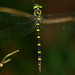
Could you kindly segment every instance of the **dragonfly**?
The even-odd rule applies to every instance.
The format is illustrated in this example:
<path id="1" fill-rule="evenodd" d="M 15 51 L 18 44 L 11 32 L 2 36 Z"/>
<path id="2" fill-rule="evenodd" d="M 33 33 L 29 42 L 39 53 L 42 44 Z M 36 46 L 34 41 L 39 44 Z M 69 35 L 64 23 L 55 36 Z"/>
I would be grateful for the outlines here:
<path id="1" fill-rule="evenodd" d="M 7 13 L 0 13 L 0 21 L 8 23 L 13 25 L 14 26 L 10 26 L 0 31 L 0 36 L 5 37 L 15 37 L 19 36 L 18 37 L 22 36 L 26 36 L 28 35 L 36 29 L 37 33 L 37 39 L 38 53 L 38 60 L 39 74 L 41 71 L 41 45 L 40 34 L 40 30 L 49 34 L 53 34 L 51 35 L 57 34 L 61 34 L 59 35 L 63 34 L 64 31 L 64 34 L 75 34 L 75 25 L 73 24 L 74 25 L 70 24 L 65 24 L 64 26 L 63 22 L 69 22 L 67 21 L 74 22 L 75 22 L 75 12 L 67 13 L 58 14 L 54 14 L 42 15 L 42 9 L 43 7 L 38 4 L 37 4 L 32 0 L 34 4 L 33 8 L 34 12 L 32 13 L 35 15 L 27 15 L 23 16 Z M 70 30 L 72 32 L 65 33 L 66 30 Z"/>
<path id="2" fill-rule="evenodd" d="M 6 59 L 6 58 L 17 52 L 19 52 L 19 50 L 17 50 L 15 51 L 10 53 L 6 55 L 0 63 L 0 68 L 4 66 L 2 65 L 10 61 L 11 59 L 4 60 Z"/>

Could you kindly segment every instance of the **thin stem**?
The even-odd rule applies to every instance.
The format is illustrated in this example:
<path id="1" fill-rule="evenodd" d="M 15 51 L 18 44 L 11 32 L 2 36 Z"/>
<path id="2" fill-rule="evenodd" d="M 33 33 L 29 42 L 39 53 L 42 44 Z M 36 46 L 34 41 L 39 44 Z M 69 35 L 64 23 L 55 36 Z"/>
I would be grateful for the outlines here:
<path id="1" fill-rule="evenodd" d="M 31 1 L 36 5 L 36 2 L 35 4 L 34 0 Z"/>
<path id="2" fill-rule="evenodd" d="M 8 62 L 12 60 L 10 59 L 8 59 L 4 61 L 3 64 L 4 64 Z"/>
<path id="3" fill-rule="evenodd" d="M 3 58 L 2 63 L 3 63 L 6 58 L 17 52 L 19 52 L 19 50 L 17 50 L 7 55 Z M 6 62 L 5 60 L 5 63 L 11 60 L 9 58 Z"/>

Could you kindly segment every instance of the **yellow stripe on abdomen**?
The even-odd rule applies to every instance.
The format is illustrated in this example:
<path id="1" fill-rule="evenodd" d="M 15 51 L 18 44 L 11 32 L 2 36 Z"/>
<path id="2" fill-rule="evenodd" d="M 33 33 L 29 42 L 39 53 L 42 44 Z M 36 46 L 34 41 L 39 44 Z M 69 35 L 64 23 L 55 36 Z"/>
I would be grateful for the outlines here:
<path id="1" fill-rule="evenodd" d="M 40 29 L 35 29 L 38 31 L 40 31 Z"/>
<path id="2" fill-rule="evenodd" d="M 41 53 L 41 51 L 38 51 L 38 53 Z"/>
<path id="3" fill-rule="evenodd" d="M 38 20 L 41 20 L 41 18 L 38 18 Z"/>
<path id="4" fill-rule="evenodd" d="M 38 60 L 41 60 L 41 58 L 38 58 Z"/>
<path id="5" fill-rule="evenodd" d="M 37 36 L 37 38 L 40 38 L 40 36 Z"/>
<path id="6" fill-rule="evenodd" d="M 36 25 L 40 25 L 40 23 L 35 23 Z"/>
<path id="7" fill-rule="evenodd" d="M 41 46 L 41 44 L 36 44 L 39 46 Z"/>
<path id="8" fill-rule="evenodd" d="M 39 62 L 38 65 L 41 65 Z"/>

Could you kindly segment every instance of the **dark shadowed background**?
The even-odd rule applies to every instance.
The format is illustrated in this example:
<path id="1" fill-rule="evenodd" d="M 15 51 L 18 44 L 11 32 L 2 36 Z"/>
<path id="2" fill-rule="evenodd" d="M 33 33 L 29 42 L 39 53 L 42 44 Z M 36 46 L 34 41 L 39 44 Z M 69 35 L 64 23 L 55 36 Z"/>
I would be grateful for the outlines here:
<path id="1" fill-rule="evenodd" d="M 66 32 L 66 34 L 57 35 L 46 34 L 46 33 L 41 32 L 41 44 L 42 44 L 41 48 L 42 52 L 42 72 L 39 74 L 38 67 L 38 63 L 37 56 L 38 58 L 37 49 L 37 45 L 36 30 L 30 34 L 26 36 L 18 37 L 0 37 L 0 52 L 1 58 L 0 56 L 0 61 L 2 60 L 4 56 L 18 49 L 20 50 L 19 53 L 17 53 L 7 58 L 11 58 L 11 61 L 5 64 L 4 65 L 1 69 L 0 67 L 1 73 L 1 75 L 71 75 L 75 75 L 75 34 L 67 34 L 69 32 Z M 43 6 L 43 15 L 50 14 L 62 13 L 75 12 L 75 0 L 35 0 L 35 2 Z M 31 8 L 33 4 L 31 0 L 0 0 L 0 7 L 4 7 L 11 8 L 22 11 L 28 13 L 33 14 L 33 12 Z M 5 23 L 0 23 L 0 29 L 3 25 Z M 7 24 L 4 25 L 6 27 Z M 14 12 L 13 10 L 12 13 Z M 8 11 L 7 9 L 6 11 Z M 64 24 L 66 24 L 65 22 Z"/>

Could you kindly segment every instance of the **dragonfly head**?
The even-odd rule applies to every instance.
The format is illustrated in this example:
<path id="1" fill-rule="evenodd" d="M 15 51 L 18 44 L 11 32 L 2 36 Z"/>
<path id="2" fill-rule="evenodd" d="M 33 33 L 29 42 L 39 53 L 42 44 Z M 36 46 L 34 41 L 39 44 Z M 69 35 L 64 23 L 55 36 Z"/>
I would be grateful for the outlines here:
<path id="1" fill-rule="evenodd" d="M 42 6 L 38 5 L 40 4 L 36 4 L 33 6 L 33 10 L 39 9 L 42 10 Z"/>

